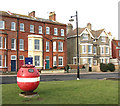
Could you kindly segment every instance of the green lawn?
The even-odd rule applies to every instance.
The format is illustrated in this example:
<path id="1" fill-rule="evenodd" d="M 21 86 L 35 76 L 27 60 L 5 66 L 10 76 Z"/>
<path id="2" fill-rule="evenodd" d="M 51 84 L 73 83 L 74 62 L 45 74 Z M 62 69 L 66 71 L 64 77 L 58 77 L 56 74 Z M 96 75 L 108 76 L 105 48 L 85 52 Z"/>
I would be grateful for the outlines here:
<path id="1" fill-rule="evenodd" d="M 76 81 L 78 80 L 75 80 L 71 81 L 58 81 L 44 82 L 40 82 L 40 84 L 38 88 L 34 91 L 38 92 L 39 96 L 32 98 L 26 98 L 19 96 L 19 93 L 22 91 L 18 88 L 17 84 L 2 84 L 2 104 L 118 104 L 118 81 L 104 80 L 82 80 Z"/>

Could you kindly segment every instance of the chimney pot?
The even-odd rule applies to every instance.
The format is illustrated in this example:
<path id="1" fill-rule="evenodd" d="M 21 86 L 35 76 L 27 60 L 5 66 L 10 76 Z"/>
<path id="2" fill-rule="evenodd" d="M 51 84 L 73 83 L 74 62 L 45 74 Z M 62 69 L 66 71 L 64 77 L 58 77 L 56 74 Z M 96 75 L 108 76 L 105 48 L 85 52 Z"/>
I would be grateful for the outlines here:
<path id="1" fill-rule="evenodd" d="M 35 17 L 35 11 L 33 11 L 29 13 L 28 16 L 33 17 Z"/>
<path id="2" fill-rule="evenodd" d="M 49 15 L 49 20 L 56 21 L 56 16 L 55 12 L 50 12 Z"/>

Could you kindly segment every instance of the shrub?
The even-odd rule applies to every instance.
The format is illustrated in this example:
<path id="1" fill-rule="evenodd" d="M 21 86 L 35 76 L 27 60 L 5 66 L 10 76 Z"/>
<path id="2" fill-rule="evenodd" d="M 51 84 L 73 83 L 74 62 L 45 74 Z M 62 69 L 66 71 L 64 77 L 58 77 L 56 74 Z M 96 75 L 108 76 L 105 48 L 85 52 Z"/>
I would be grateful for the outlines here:
<path id="1" fill-rule="evenodd" d="M 69 65 L 67 65 L 64 67 L 67 72 L 68 72 L 69 67 L 70 69 Z"/>
<path id="2" fill-rule="evenodd" d="M 57 66 L 54 66 L 53 69 L 57 69 Z"/>
<path id="3" fill-rule="evenodd" d="M 109 71 L 114 72 L 115 71 L 115 67 L 114 64 L 110 63 L 108 63 L 108 70 L 111 70 Z"/>
<path id="4" fill-rule="evenodd" d="M 100 63 L 100 70 L 103 72 L 107 72 L 108 70 L 108 65 L 103 63 Z"/>

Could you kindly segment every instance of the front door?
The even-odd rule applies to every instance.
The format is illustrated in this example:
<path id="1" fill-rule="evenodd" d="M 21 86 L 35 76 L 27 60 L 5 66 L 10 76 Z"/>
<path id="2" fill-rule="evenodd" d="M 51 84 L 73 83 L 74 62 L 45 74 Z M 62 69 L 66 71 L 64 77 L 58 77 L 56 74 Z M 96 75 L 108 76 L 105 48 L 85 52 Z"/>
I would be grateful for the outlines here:
<path id="1" fill-rule="evenodd" d="M 49 56 L 46 56 L 46 69 L 47 69 L 51 68 L 49 66 Z"/>
<path id="2" fill-rule="evenodd" d="M 16 71 L 16 56 L 12 55 L 11 58 L 11 71 Z"/>

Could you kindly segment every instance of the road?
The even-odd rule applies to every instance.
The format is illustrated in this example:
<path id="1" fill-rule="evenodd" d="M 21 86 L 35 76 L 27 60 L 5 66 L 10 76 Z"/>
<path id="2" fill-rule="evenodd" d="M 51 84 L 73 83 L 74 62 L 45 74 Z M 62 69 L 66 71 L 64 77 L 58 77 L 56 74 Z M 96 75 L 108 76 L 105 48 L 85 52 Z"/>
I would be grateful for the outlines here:
<path id="1" fill-rule="evenodd" d="M 73 73 L 66 73 L 62 74 L 44 74 L 46 75 L 43 74 L 39 77 L 41 77 L 41 81 L 56 81 L 71 80 L 76 80 L 77 75 Z M 118 77 L 118 73 L 114 72 L 116 73 L 84 73 L 80 74 L 80 79 L 97 79 L 112 78 L 112 77 L 116 78 L 120 77 L 119 75 Z M 0 84 L 6 84 L 17 83 L 17 77 L 15 76 L 0 76 Z"/>

